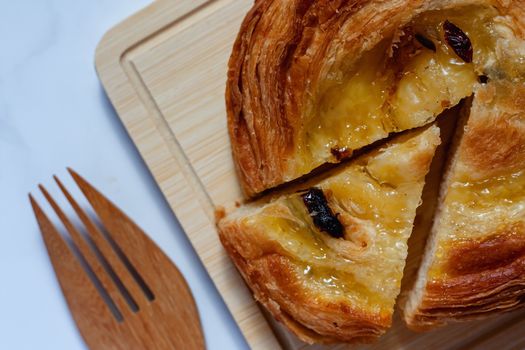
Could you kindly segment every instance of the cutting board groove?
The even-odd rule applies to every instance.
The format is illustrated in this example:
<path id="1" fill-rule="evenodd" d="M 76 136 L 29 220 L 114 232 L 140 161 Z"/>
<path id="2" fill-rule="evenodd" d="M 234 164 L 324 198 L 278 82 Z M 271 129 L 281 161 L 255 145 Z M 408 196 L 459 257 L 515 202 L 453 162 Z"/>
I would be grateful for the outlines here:
<path id="1" fill-rule="evenodd" d="M 129 52 L 124 54 L 122 61 L 122 66 L 139 97 L 144 105 L 148 110 L 150 116 L 155 123 L 156 129 L 164 140 L 172 155 L 177 161 L 180 166 L 180 170 L 184 175 L 185 179 L 191 186 L 194 193 L 198 198 L 200 203 L 210 220 L 212 220 L 214 207 L 211 199 L 205 190 L 203 185 L 198 176 L 192 167 L 190 162 L 165 119 L 164 119 L 160 110 L 149 91 L 142 80 L 132 61 L 128 56 Z"/>
<path id="2" fill-rule="evenodd" d="M 326 346 L 309 346 L 302 343 L 272 320 L 258 307 L 244 283 L 221 247 L 214 225 L 214 208 L 218 205 L 230 205 L 242 198 L 231 155 L 226 123 L 224 93 L 229 53 L 241 22 L 253 2 L 246 0 L 158 0 L 109 31 L 99 44 L 95 57 L 97 72 L 113 105 L 211 277 L 250 346 L 255 349 L 344 349 L 346 345 Z M 486 320 L 449 326 L 429 333 L 417 334 L 407 330 L 396 313 L 392 329 L 377 343 L 356 348 L 373 349 L 491 349 L 498 346 L 498 350 L 524 348 L 525 312 L 518 312 Z"/>

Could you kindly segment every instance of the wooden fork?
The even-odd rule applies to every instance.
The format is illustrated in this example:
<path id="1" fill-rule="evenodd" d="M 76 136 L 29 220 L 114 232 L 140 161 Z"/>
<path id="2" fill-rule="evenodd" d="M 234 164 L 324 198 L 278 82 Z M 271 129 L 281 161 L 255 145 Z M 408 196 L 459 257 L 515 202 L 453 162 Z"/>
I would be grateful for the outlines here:
<path id="1" fill-rule="evenodd" d="M 71 245 L 60 234 L 31 195 L 30 200 L 52 263 L 63 293 L 82 337 L 91 349 L 121 349 L 125 350 L 146 349 L 205 349 L 204 340 L 194 299 L 184 278 L 176 267 L 160 249 L 139 227 L 111 202 L 75 172 L 68 168 L 70 173 L 98 216 L 103 228 L 90 219 L 55 175 L 55 180 L 85 227 L 90 239 L 80 233 L 41 184 L 39 187 L 69 233 Z"/>

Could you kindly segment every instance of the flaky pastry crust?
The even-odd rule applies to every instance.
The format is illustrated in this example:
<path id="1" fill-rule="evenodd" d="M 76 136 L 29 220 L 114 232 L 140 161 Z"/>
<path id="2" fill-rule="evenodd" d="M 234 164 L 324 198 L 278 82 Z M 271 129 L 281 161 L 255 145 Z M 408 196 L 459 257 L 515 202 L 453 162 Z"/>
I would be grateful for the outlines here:
<path id="1" fill-rule="evenodd" d="M 521 89 L 525 75 L 521 60 L 506 59 L 525 57 L 525 0 L 356 0 L 352 1 L 310 0 L 257 0 L 243 22 L 230 58 L 226 91 L 228 126 L 234 160 L 241 186 L 247 197 L 252 198 L 271 188 L 296 179 L 326 163 L 336 163 L 352 156 L 354 151 L 398 132 L 426 125 L 445 109 L 474 93 L 472 115 L 459 145 L 447 179 L 460 172 L 469 179 L 463 186 L 517 174 L 525 168 L 523 101 Z M 441 324 L 450 319 L 466 319 L 517 308 L 523 301 L 523 212 L 524 202 L 515 196 L 524 192 L 516 186 L 512 193 L 502 193 L 490 203 L 490 193 L 481 216 L 476 210 L 449 209 L 450 217 L 446 218 L 447 202 L 441 205 L 436 221 L 447 220 L 449 225 L 435 226 L 435 235 L 452 236 L 429 247 L 414 294 L 405 310 L 405 318 L 411 327 L 422 329 Z M 310 342 L 369 340 L 381 333 L 390 322 L 390 318 L 332 302 L 308 305 L 303 281 L 297 279 L 296 266 L 277 247 L 263 243 L 266 231 L 242 223 L 229 215 L 218 223 L 222 242 L 256 296 L 274 315 L 304 340 Z M 446 44 L 459 39 L 444 37 L 440 30 L 428 32 L 435 37 L 421 37 L 413 21 L 426 13 L 458 8 L 473 9 L 465 6 L 482 6 L 492 17 L 490 22 L 476 22 L 469 31 L 486 26 L 496 36 L 489 54 L 479 48 L 488 40 L 485 36 L 474 37 L 474 70 L 462 69 L 470 63 L 472 52 L 454 49 L 461 62 Z M 333 95 L 352 100 L 363 86 L 371 86 L 373 81 L 382 89 L 365 91 L 354 100 L 380 102 L 381 118 L 360 105 L 339 103 Z M 372 75 L 376 80 L 351 81 L 350 95 L 342 92 L 356 69 L 361 76 Z M 388 58 L 368 71 L 359 71 L 361 62 L 365 67 L 379 52 Z M 346 125 L 336 123 L 339 111 L 351 111 Z M 426 96 L 411 94 L 425 77 L 422 90 L 428 89 Z M 464 206 L 479 199 L 466 196 L 455 201 Z M 444 75 L 426 76 L 419 71 L 447 71 Z M 502 203 L 510 200 L 516 205 L 510 212 Z M 391 75 L 388 79 L 375 71 L 377 67 Z M 416 84 L 402 80 L 414 73 Z M 417 107 L 421 101 L 426 113 L 418 113 Z M 349 226 L 359 231 L 361 227 L 350 220 Z M 430 63 L 440 60 L 448 62 L 434 67 Z M 458 77 L 439 85 L 439 81 L 454 76 Z M 345 135 L 336 140 L 329 138 L 338 133 Z M 474 194 L 485 189 L 480 187 L 468 192 Z M 431 15 L 422 22 L 431 23 Z M 463 232 L 457 233 L 457 221 Z M 369 113 L 358 116 L 361 109 Z M 248 255 L 257 250 L 261 255 Z M 323 294 L 315 300 L 325 300 Z"/>
<path id="2" fill-rule="evenodd" d="M 396 32 L 418 14 L 428 11 L 480 4 L 497 7 L 502 15 L 509 15 L 522 35 L 525 30 L 525 5 L 523 1 L 442 0 L 438 1 L 406 0 L 358 0 L 348 1 L 318 0 L 257 0 L 243 22 L 230 58 L 226 91 L 226 102 L 229 132 L 234 159 L 241 185 L 246 195 L 251 197 L 265 190 L 296 178 L 327 162 L 339 162 L 338 157 L 332 157 L 329 150 L 311 150 L 305 140 L 306 126 L 312 115 L 318 113 L 317 107 L 334 80 L 340 79 L 365 52 L 369 51 L 386 38 L 393 38 L 394 45 L 400 33 Z M 389 132 L 400 131 L 429 123 L 433 119 L 414 120 L 381 130 L 350 146 L 359 148 L 387 136 Z M 350 155 L 356 149 L 338 145 L 345 149 L 345 155 Z M 445 108 L 448 102 L 442 101 Z M 366 120 L 362 126 L 368 126 Z"/>
<path id="3" fill-rule="evenodd" d="M 512 310 L 525 304 L 525 87 L 525 83 L 496 82 L 487 84 L 476 92 L 468 120 L 442 190 L 441 206 L 435 220 L 430 244 L 420 272 L 419 283 L 412 292 L 405 311 L 405 319 L 410 327 L 417 330 L 424 330 L 447 323 L 452 320 L 467 320 Z"/>
<path id="4" fill-rule="evenodd" d="M 416 209 L 419 204 L 425 176 L 428 171 L 435 150 L 440 141 L 438 128 L 434 126 L 427 129 L 400 136 L 382 148 L 360 157 L 324 176 L 322 180 L 314 179 L 303 185 L 305 189 L 318 187 L 327 195 L 328 204 L 344 227 L 344 238 L 334 238 L 314 225 L 301 196 L 297 191 L 247 205 L 219 219 L 218 226 L 221 241 L 258 301 L 264 305 L 275 317 L 305 342 L 370 342 L 382 334 L 390 326 L 395 299 L 399 291 L 402 272 L 407 252 L 406 242 L 411 232 Z"/>

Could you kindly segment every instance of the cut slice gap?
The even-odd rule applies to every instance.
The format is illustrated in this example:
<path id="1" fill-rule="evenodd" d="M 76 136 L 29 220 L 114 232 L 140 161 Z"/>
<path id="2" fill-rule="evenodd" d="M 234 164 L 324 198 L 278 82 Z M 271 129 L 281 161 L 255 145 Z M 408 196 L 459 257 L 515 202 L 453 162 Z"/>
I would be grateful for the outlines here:
<path id="1" fill-rule="evenodd" d="M 343 159 L 338 163 L 325 163 L 310 171 L 310 172 L 290 181 L 268 189 L 256 195 L 245 200 L 243 203 L 258 202 L 267 200 L 275 195 L 279 195 L 285 193 L 290 193 L 304 187 L 308 187 L 308 183 L 319 181 L 322 178 L 326 178 L 331 174 L 346 166 L 357 158 L 371 152 L 376 149 L 380 148 L 397 137 L 415 130 L 407 130 L 397 133 L 392 133 L 387 137 L 376 141 L 359 149 L 353 151 L 351 156 L 349 156 Z"/>
<path id="2" fill-rule="evenodd" d="M 442 184 L 439 205 L 415 286 L 410 292 L 405 307 L 405 320 L 410 327 L 417 330 L 423 330 L 446 324 L 450 321 L 468 320 L 515 309 L 524 303 L 525 281 L 523 276 L 525 253 L 525 196 L 523 189 L 525 166 L 525 119 L 522 102 L 525 97 L 525 87 L 524 83 L 512 84 L 501 81 L 490 83 L 478 89 L 470 107 L 463 110 L 467 120 L 465 127 L 458 128 L 448 167 Z"/>
<path id="3" fill-rule="evenodd" d="M 253 197 L 244 200 L 241 204 L 246 205 L 252 203 L 265 203 L 270 201 L 277 196 L 293 193 L 310 187 L 314 184 L 327 178 L 339 172 L 357 159 L 386 146 L 399 138 L 404 138 L 408 135 L 419 132 L 429 127 L 428 125 L 421 127 L 390 134 L 388 137 L 378 140 L 373 143 L 354 151 L 350 157 L 343 159 L 338 163 L 326 163 L 316 168 L 309 173 L 302 176 L 296 179 L 266 190 Z M 221 216 L 221 210 L 231 211 L 238 207 L 238 203 L 231 203 L 220 206 L 217 214 Z M 450 115 L 448 111 L 455 110 L 456 106 L 446 110 L 437 118 L 443 119 Z M 464 105 L 461 101 L 457 106 Z"/>
<path id="4" fill-rule="evenodd" d="M 429 236 L 434 218 L 434 214 L 438 205 L 442 181 L 450 162 L 450 155 L 454 153 L 451 150 L 455 148 L 459 139 L 459 129 L 463 129 L 467 119 L 464 111 L 471 102 L 471 98 L 463 100 L 457 105 L 438 116 L 437 120 L 437 124 L 440 128 L 441 143 L 437 149 L 428 174 L 425 179 L 425 185 L 422 194 L 422 204 L 418 207 L 412 233 L 408 241 L 408 253 L 406 265 L 404 270 L 401 291 L 397 305 L 401 309 L 406 302 L 407 295 L 413 287 L 417 276 L 418 271 Z"/>
<path id="5" fill-rule="evenodd" d="M 448 180 L 457 152 L 460 143 L 469 118 L 472 102 L 472 97 L 463 102 L 459 109 L 459 115 L 456 122 L 455 129 L 451 130 L 452 135 L 448 145 L 447 153 L 443 155 L 442 173 L 440 177 L 435 179 L 438 191 L 434 193 L 434 210 L 430 213 L 431 218 L 430 221 L 425 221 L 421 230 L 429 230 L 425 233 L 426 239 L 418 257 L 418 263 L 408 284 L 406 285 L 405 294 L 399 306 L 402 310 L 404 319 L 407 324 L 414 323 L 408 319 L 413 314 L 418 303 L 422 299 L 426 281 L 426 275 L 432 261 L 436 246 L 436 235 L 433 231 L 434 224 L 439 218 L 439 214 L 446 190 L 448 186 Z M 426 327 L 421 326 L 419 327 L 409 327 L 417 330 L 426 330 Z"/>

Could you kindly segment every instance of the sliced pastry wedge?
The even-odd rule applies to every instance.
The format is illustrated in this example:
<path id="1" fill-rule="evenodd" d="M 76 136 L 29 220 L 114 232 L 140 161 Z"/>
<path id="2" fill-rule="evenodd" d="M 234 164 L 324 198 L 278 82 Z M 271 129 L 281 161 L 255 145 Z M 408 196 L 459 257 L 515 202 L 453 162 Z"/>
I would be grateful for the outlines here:
<path id="1" fill-rule="evenodd" d="M 525 302 L 525 83 L 497 81 L 483 86 L 476 91 L 465 127 L 459 130 L 448 171 L 443 181 L 440 201 L 427 247 L 414 289 L 410 293 L 404 312 L 405 320 L 411 328 L 423 330 L 455 320 L 470 319 L 514 309 Z"/>
<path id="2" fill-rule="evenodd" d="M 411 233 L 416 210 L 420 203 L 424 180 L 440 140 L 438 127 L 432 126 L 403 134 L 370 152 L 354 159 L 325 174 L 283 194 L 248 204 L 220 218 L 217 224 L 221 241 L 258 301 L 304 342 L 368 342 L 383 334 L 391 324 L 394 303 L 399 292 L 407 251 L 407 241 Z"/>

